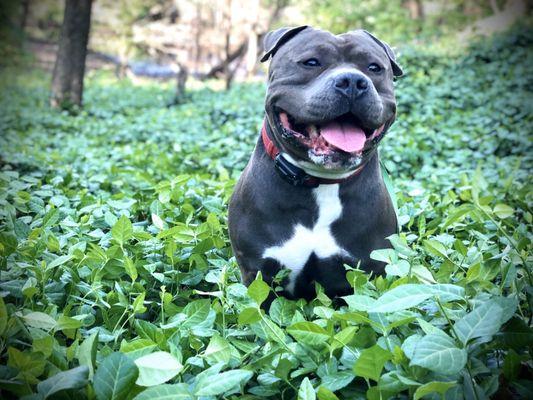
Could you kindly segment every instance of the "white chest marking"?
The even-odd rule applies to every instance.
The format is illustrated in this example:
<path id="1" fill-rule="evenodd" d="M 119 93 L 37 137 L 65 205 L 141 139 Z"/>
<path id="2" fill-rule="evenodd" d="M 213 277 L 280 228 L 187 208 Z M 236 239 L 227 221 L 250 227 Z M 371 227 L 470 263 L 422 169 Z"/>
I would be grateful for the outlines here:
<path id="1" fill-rule="evenodd" d="M 289 279 L 286 289 L 292 293 L 294 290 L 296 278 L 303 268 L 311 255 L 314 252 L 318 258 L 326 258 L 335 255 L 340 255 L 347 254 L 346 250 L 342 249 L 336 242 L 331 232 L 331 224 L 337 220 L 342 215 L 342 205 L 339 196 L 339 184 L 319 185 L 313 192 L 318 206 L 318 218 L 316 223 L 312 229 L 307 228 L 300 224 L 296 225 L 292 236 L 286 241 L 278 245 L 267 248 L 263 253 L 263 258 L 272 258 L 290 270 Z"/>

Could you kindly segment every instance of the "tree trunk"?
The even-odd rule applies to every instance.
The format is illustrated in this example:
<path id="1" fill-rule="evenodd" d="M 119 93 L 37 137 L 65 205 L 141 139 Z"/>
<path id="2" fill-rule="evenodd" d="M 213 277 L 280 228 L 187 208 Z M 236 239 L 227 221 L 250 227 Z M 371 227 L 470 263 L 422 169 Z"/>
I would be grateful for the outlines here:
<path id="1" fill-rule="evenodd" d="M 500 11 L 496 0 L 491 0 L 490 3 L 491 8 L 494 14 L 498 14 Z"/>
<path id="2" fill-rule="evenodd" d="M 245 39 L 234 51 L 229 53 L 229 56 L 211 68 L 207 73 L 200 76 L 200 79 L 207 79 L 221 77 L 225 70 L 227 63 L 231 63 L 245 55 L 248 50 L 249 43 L 249 39 Z M 273 23 L 278 20 L 280 15 L 283 10 L 290 3 L 286 0 L 277 0 L 273 11 L 267 21 L 266 26 L 269 30 Z M 266 33 L 267 32 L 256 33 L 256 52 L 255 56 L 255 60 L 263 50 L 259 44 L 261 43 Z"/>
<path id="3" fill-rule="evenodd" d="M 194 67 L 197 72 L 199 69 L 202 53 L 201 45 L 202 25 L 202 8 L 200 3 L 198 2 L 196 5 L 195 31 L 194 40 L 195 38 L 194 61 Z"/>
<path id="4" fill-rule="evenodd" d="M 409 0 L 407 4 L 407 7 L 409 11 L 411 19 L 418 20 L 422 20 L 424 17 L 424 12 L 423 5 L 421 1 L 422 0 Z"/>
<path id="5" fill-rule="evenodd" d="M 29 12 L 29 6 L 30 0 L 23 0 L 21 3 L 22 9 L 20 23 L 20 27 L 22 31 L 24 31 L 26 27 L 27 20 Z"/>
<path id="6" fill-rule="evenodd" d="M 189 75 L 187 67 L 183 64 L 177 63 L 179 67 L 179 71 L 177 75 L 177 82 L 175 95 L 172 104 L 180 104 L 186 102 L 186 83 L 188 79 L 188 75 Z"/>
<path id="7" fill-rule="evenodd" d="M 234 75 L 230 69 L 230 63 L 229 59 L 230 55 L 231 32 L 232 28 L 232 21 L 231 14 L 232 0 L 226 0 L 225 5 L 224 17 L 225 33 L 225 38 L 224 57 L 225 61 L 224 64 L 225 86 L 226 90 L 230 89 L 233 78 L 233 74 Z"/>
<path id="8" fill-rule="evenodd" d="M 59 43 L 59 47 L 53 72 L 51 102 L 51 107 L 68 108 L 82 105 L 83 82 L 90 26 L 92 0 L 66 0 L 65 5 L 64 18 Z"/>
<path id="9" fill-rule="evenodd" d="M 231 52 L 227 58 L 226 57 L 220 62 L 216 65 L 211 68 L 206 74 L 201 77 L 203 79 L 207 79 L 221 77 L 223 73 L 224 73 L 226 69 L 226 65 L 231 63 L 245 54 L 247 47 L 248 40 L 244 40 L 235 51 Z"/>
<path id="10" fill-rule="evenodd" d="M 248 78 L 252 77 L 254 73 L 257 62 L 258 44 L 258 35 L 257 28 L 259 21 L 259 10 L 260 4 L 259 0 L 249 1 L 249 35 L 247 47 L 246 57 L 246 70 Z"/>

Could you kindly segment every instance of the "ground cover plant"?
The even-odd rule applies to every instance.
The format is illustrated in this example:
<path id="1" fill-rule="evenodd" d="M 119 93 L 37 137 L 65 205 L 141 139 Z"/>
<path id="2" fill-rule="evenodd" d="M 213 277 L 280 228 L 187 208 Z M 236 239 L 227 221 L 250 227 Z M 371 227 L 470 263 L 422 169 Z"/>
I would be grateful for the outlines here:
<path id="1" fill-rule="evenodd" d="M 309 303 L 277 298 L 266 312 L 259 308 L 271 289 L 259 278 L 248 288 L 242 286 L 229 244 L 226 226 L 226 205 L 234 184 L 253 147 L 261 123 L 264 87 L 260 85 L 237 85 L 230 92 L 193 91 L 189 102 L 173 108 L 164 107 L 173 90 L 112 82 L 99 75 L 88 80 L 84 110 L 75 115 L 51 111 L 47 106 L 48 88 L 41 73 L 4 71 L 1 85 L 0 146 L 0 391 L 2 398 L 49 399 L 318 399 L 441 399 L 533 398 L 531 375 L 533 283 L 531 273 L 531 144 L 532 34 L 521 30 L 476 44 L 464 55 L 449 59 L 423 49 L 403 49 L 401 59 L 407 75 L 397 82 L 399 110 L 396 124 L 382 145 L 381 154 L 395 185 L 402 232 L 390 238 L 393 248 L 375 251 L 373 256 L 387 263 L 385 276 L 368 275 L 353 266 L 346 269 L 355 293 L 339 301 L 330 300 L 317 286 L 317 298 Z"/>

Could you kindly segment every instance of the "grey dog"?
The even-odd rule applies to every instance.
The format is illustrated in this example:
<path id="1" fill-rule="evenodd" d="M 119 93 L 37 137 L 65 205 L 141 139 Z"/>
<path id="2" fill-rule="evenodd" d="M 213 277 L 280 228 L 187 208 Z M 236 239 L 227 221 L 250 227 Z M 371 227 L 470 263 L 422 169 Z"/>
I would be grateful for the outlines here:
<path id="1" fill-rule="evenodd" d="M 232 246 L 245 284 L 250 284 L 260 270 L 264 280 L 270 283 L 281 268 L 290 271 L 282 283 L 286 297 L 311 299 L 315 294 L 314 282 L 319 282 L 329 297 L 351 293 L 344 264 L 380 273 L 384 264 L 369 258 L 372 250 L 391 246 L 385 238 L 397 231 L 396 215 L 381 173 L 377 145 L 395 120 L 396 106 L 392 79 L 403 74 L 389 46 L 364 30 L 357 30 L 339 35 L 307 26 L 294 28 L 282 28 L 268 33 L 264 41 L 265 53 L 261 61 L 270 60 L 265 108 L 265 122 L 251 158 L 237 184 L 229 205 L 229 230 Z"/>

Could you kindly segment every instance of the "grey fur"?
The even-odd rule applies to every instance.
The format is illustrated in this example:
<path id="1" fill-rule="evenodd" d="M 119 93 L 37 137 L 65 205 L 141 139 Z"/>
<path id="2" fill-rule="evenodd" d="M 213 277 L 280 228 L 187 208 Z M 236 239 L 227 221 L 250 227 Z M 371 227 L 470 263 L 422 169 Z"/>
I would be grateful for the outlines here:
<path id="1" fill-rule="evenodd" d="M 265 39 L 265 59 L 272 57 L 268 77 L 268 87 L 265 104 L 266 118 L 269 136 L 280 150 L 318 173 L 344 173 L 352 171 L 366 163 L 360 174 L 340 183 L 339 196 L 343 209 L 341 218 L 331 225 L 331 232 L 335 239 L 351 255 L 320 260 L 314 254 L 310 257 L 298 279 L 294 293 L 287 296 L 312 298 L 314 294 L 313 281 L 319 282 L 330 296 L 344 295 L 352 291 L 345 277 L 344 262 L 355 266 L 358 262 L 363 270 L 379 272 L 383 271 L 383 263 L 370 259 L 370 251 L 390 246 L 386 237 L 396 232 L 397 222 L 392 203 L 381 176 L 378 153 L 374 148 L 362 158 L 346 153 L 321 159 L 309 154 L 309 151 L 283 135 L 279 120 L 280 109 L 288 113 L 300 124 L 316 124 L 350 113 L 369 131 L 384 125 L 386 131 L 395 120 L 396 108 L 392 78 L 399 73 L 392 49 L 362 29 L 339 35 L 305 26 L 291 29 L 283 28 L 268 35 Z M 309 188 L 291 186 L 276 173 L 273 161 L 266 153 L 260 137 L 251 158 L 240 178 L 230 201 L 228 225 L 232 246 L 243 277 L 243 282 L 248 285 L 253 281 L 258 271 L 262 272 L 264 280 L 270 281 L 283 265 L 272 259 L 264 259 L 262 255 L 265 249 L 287 240 L 292 234 L 296 223 L 311 228 L 318 217 L 317 206 Z M 310 57 L 321 61 L 321 67 L 307 67 L 301 63 Z M 368 89 L 361 93 L 350 86 L 354 81 L 367 83 Z M 371 73 L 367 66 L 372 63 L 378 64 L 383 68 L 381 73 Z M 339 90 L 339 79 L 345 79 L 351 84 Z"/>

